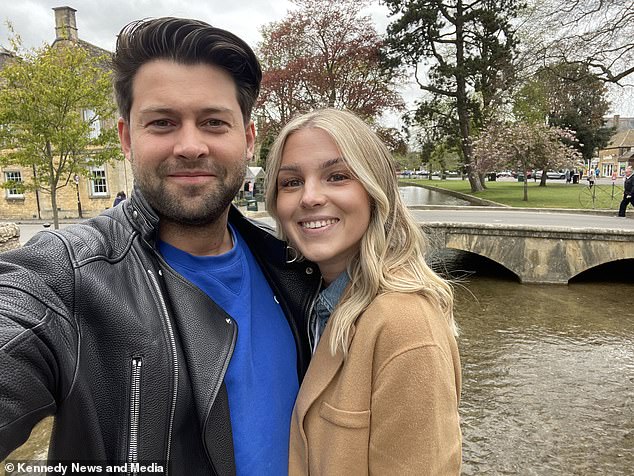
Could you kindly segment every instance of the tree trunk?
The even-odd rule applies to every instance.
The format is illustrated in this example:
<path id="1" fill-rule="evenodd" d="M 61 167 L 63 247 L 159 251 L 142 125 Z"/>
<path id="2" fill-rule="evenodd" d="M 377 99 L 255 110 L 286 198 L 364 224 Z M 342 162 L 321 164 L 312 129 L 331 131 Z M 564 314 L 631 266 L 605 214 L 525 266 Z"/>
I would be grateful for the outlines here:
<path id="1" fill-rule="evenodd" d="M 480 183 L 483 189 L 487 189 L 487 187 L 485 179 L 485 174 L 479 173 L 478 176 L 480 180 Z"/>
<path id="2" fill-rule="evenodd" d="M 51 188 L 51 203 L 53 210 L 53 219 L 54 229 L 59 229 L 59 221 L 57 205 L 56 189 L 55 188 Z"/>
<path id="3" fill-rule="evenodd" d="M 470 118 L 468 108 L 468 102 L 465 73 L 464 44 L 465 41 L 463 27 L 464 19 L 462 2 L 458 1 L 456 5 L 456 72 L 456 106 L 459 122 L 459 126 L 461 138 L 461 148 L 472 192 L 476 192 L 484 190 L 484 189 L 476 171 L 473 166 L 473 157 L 470 134 Z"/>
<path id="4" fill-rule="evenodd" d="M 546 186 L 547 174 L 545 170 L 542 170 L 542 172 L 539 186 L 542 187 Z"/>
<path id="5" fill-rule="evenodd" d="M 523 170 L 524 178 L 523 190 L 524 192 L 523 197 L 523 201 L 528 201 L 528 186 L 527 184 L 528 180 L 527 173 L 527 169 L 526 166 Z"/>
<path id="6" fill-rule="evenodd" d="M 57 198 L 56 194 L 57 188 L 57 182 L 53 162 L 52 148 L 50 142 L 51 141 L 47 141 L 46 146 L 49 163 L 49 185 L 51 197 L 51 203 L 53 215 L 53 219 L 54 229 L 59 229 L 59 221 L 57 205 Z"/>

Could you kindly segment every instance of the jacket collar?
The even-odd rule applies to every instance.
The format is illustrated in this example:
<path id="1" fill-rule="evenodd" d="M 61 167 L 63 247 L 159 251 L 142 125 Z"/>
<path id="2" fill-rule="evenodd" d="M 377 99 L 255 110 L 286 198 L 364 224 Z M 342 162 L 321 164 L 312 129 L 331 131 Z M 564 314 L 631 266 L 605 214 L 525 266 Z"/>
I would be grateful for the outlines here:
<path id="1" fill-rule="evenodd" d="M 154 244 L 158 237 L 160 220 L 158 215 L 147 201 L 138 187 L 135 184 L 131 197 L 123 202 L 125 213 L 133 227 L 139 232 L 146 242 Z M 231 205 L 229 216 L 229 222 L 241 229 L 248 227 L 253 228 L 249 225 L 255 225 L 257 232 L 261 233 L 263 238 L 268 238 L 274 231 L 260 223 L 250 220 L 243 216 L 235 206 Z M 279 255 L 274 258 L 283 260 L 283 249 L 281 249 Z"/>
<path id="2" fill-rule="evenodd" d="M 159 217 L 146 200 L 136 185 L 135 185 L 132 193 L 130 199 L 124 201 L 123 205 L 125 213 L 134 228 L 140 233 L 144 240 L 150 243 L 154 243 L 158 235 L 159 223 Z"/>

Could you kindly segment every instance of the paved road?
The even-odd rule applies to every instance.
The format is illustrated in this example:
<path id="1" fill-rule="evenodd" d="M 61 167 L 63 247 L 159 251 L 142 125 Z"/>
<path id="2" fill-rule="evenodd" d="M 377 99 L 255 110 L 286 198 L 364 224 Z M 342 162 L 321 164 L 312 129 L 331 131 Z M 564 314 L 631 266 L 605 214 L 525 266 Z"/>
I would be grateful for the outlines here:
<path id="1" fill-rule="evenodd" d="M 415 218 L 422 223 L 437 222 L 445 223 L 449 222 L 462 223 L 491 224 L 511 225 L 537 227 L 545 227 L 555 229 L 568 228 L 566 229 L 627 230 L 634 231 L 634 215 L 631 210 L 627 218 L 620 218 L 612 214 L 569 213 L 541 211 L 531 211 L 511 209 L 476 207 L 432 207 L 422 210 L 411 210 Z M 37 232 L 45 229 L 41 223 L 20 224 L 20 242 L 25 243 Z M 245 213 L 274 226 L 273 220 L 267 216 L 262 216 L 262 213 L 250 213 Z M 64 223 L 59 225 L 62 229 L 70 224 Z"/>
<path id="2" fill-rule="evenodd" d="M 423 223 L 430 222 L 443 222 L 513 225 L 536 227 L 576 229 L 611 230 L 634 230 L 634 215 L 630 213 L 627 218 L 618 217 L 614 214 L 565 213 L 561 212 L 511 210 L 498 208 L 492 209 L 466 207 L 456 208 L 413 210 L 412 212 L 417 220 Z"/>

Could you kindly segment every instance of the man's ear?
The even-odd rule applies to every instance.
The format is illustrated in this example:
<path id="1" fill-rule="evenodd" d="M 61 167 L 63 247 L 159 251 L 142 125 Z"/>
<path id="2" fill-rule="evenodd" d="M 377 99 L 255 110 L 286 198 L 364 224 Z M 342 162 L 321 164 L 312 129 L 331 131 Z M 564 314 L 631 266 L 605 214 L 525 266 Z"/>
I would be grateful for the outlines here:
<path id="1" fill-rule="evenodd" d="M 254 122 L 251 120 L 245 128 L 245 133 L 247 149 L 247 156 L 250 160 L 253 158 L 255 145 L 255 139 L 256 135 Z"/>
<path id="2" fill-rule="evenodd" d="M 130 131 L 129 124 L 121 117 L 119 117 L 117 125 L 119 138 L 122 150 L 127 160 L 131 161 L 131 146 Z"/>

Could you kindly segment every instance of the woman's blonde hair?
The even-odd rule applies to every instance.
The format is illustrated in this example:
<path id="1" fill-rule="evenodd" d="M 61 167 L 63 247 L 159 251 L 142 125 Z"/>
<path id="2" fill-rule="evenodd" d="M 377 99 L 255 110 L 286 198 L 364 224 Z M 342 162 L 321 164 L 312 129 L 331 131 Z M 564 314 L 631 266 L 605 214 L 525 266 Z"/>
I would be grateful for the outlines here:
<path id="1" fill-rule="evenodd" d="M 453 316 L 453 293 L 450 284 L 434 272 L 425 262 L 426 241 L 423 233 L 402 201 L 399 191 L 393 159 L 387 148 L 367 124 L 351 112 L 328 108 L 307 113 L 294 118 L 284 127 L 272 146 L 268 157 L 266 175 L 266 204 L 268 212 L 275 218 L 281 239 L 288 240 L 277 214 L 277 178 L 286 142 L 291 135 L 299 130 L 313 128 L 320 129 L 328 133 L 338 148 L 346 165 L 367 191 L 371 204 L 371 215 L 368 229 L 361 240 L 359 251 L 348 265 L 350 284 L 332 315 L 330 348 L 333 356 L 339 348 L 346 355 L 351 326 L 377 295 L 390 292 L 417 293 L 425 296 L 439 308 L 456 335 L 457 331 Z"/>

